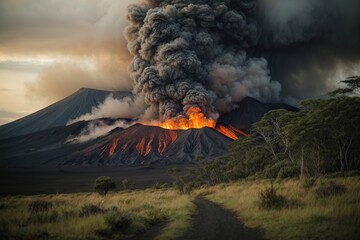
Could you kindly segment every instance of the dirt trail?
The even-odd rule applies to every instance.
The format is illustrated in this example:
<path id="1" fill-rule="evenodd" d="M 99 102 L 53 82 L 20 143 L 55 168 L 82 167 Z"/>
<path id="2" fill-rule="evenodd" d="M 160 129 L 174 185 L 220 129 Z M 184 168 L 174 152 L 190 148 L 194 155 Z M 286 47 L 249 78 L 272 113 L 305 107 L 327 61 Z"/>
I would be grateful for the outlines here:
<path id="1" fill-rule="evenodd" d="M 192 222 L 192 226 L 184 236 L 179 239 L 184 240 L 238 240 L 257 240 L 263 239 L 261 232 L 257 230 L 246 228 L 239 220 L 233 212 L 224 209 L 218 205 L 201 197 L 197 197 L 194 201 L 197 208 L 197 211 L 194 216 Z"/>

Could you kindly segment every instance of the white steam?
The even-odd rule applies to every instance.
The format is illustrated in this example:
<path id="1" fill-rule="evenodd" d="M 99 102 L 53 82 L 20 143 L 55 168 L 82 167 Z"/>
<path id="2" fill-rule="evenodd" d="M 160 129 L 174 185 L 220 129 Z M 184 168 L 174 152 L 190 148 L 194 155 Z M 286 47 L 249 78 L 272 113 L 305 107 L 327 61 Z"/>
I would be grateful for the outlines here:
<path id="1" fill-rule="evenodd" d="M 88 141 L 93 140 L 106 135 L 111 131 L 116 128 L 127 128 L 133 124 L 123 120 L 119 120 L 112 124 L 108 125 L 106 122 L 102 121 L 98 121 L 89 123 L 87 127 L 83 130 L 82 130 L 80 134 L 76 136 L 71 135 L 67 140 L 66 142 L 69 143 L 83 143 Z"/>
<path id="2" fill-rule="evenodd" d="M 144 106 L 144 102 L 139 98 L 135 98 L 135 100 L 130 97 L 126 97 L 121 99 L 114 98 L 111 93 L 105 100 L 104 102 L 99 104 L 98 106 L 93 108 L 90 113 L 85 114 L 75 119 L 70 120 L 67 125 L 80 121 L 86 121 L 98 119 L 103 118 L 110 118 L 114 119 L 123 118 L 132 119 L 137 117 L 142 114 L 145 110 L 147 106 Z"/>

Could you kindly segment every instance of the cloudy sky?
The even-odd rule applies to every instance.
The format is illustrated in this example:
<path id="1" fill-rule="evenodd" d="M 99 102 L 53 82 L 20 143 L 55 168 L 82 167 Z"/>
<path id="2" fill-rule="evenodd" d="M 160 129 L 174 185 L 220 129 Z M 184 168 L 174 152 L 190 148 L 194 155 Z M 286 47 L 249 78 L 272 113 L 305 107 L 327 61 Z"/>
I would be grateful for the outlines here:
<path id="1" fill-rule="evenodd" d="M 68 95 L 82 87 L 87 87 L 107 89 L 131 89 L 131 84 L 127 72 L 127 66 L 130 60 L 122 33 L 127 23 L 125 16 L 126 6 L 135 0 L 123 0 L 119 1 L 103 0 L 1 0 L 0 5 L 0 125 L 40 109 Z"/>
<path id="2" fill-rule="evenodd" d="M 131 59 L 122 33 L 127 23 L 125 15 L 127 5 L 138 1 L 136 0 L 0 0 L 0 125 L 27 115 L 69 95 L 82 87 L 86 87 L 109 90 L 130 90 L 132 85 L 127 68 Z M 263 29 L 262 47 L 258 48 L 261 54 L 268 59 L 272 79 L 281 83 L 284 100 L 291 103 L 303 98 L 318 96 L 339 86 L 339 81 L 351 75 L 360 75 L 360 1 L 356 0 L 259 0 L 261 4 L 261 22 Z"/>

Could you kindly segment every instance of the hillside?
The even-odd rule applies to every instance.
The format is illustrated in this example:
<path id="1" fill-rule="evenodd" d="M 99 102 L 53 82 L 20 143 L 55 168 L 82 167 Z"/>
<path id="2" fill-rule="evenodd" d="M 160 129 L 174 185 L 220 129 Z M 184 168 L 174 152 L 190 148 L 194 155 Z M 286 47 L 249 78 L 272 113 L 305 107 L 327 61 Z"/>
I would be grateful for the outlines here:
<path id="1" fill-rule="evenodd" d="M 129 95 L 129 92 L 114 92 L 83 88 L 73 94 L 43 109 L 25 117 L 10 123 L 0 126 L 0 138 L 3 139 L 32 133 L 54 127 L 65 126 L 68 121 L 90 112 L 92 108 L 97 106 L 101 103 L 111 94 L 116 98 L 122 98 Z"/>

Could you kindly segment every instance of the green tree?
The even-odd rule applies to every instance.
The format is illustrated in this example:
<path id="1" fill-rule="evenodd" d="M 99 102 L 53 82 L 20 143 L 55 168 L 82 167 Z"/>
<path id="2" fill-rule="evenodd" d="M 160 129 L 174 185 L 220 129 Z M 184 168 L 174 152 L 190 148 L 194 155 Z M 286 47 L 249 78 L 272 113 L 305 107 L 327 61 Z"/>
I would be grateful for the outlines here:
<path id="1" fill-rule="evenodd" d="M 116 184 L 113 178 L 106 176 L 100 176 L 102 177 L 98 177 L 95 181 L 94 186 L 95 191 L 99 193 L 101 195 L 105 195 L 111 190 L 116 188 Z"/>
<path id="2" fill-rule="evenodd" d="M 330 96 L 336 96 L 350 94 L 359 94 L 360 92 L 360 76 L 351 76 L 353 77 L 349 77 L 345 80 L 341 81 L 342 83 L 346 84 L 346 87 L 344 88 L 340 88 L 334 91 L 329 93 Z"/>

